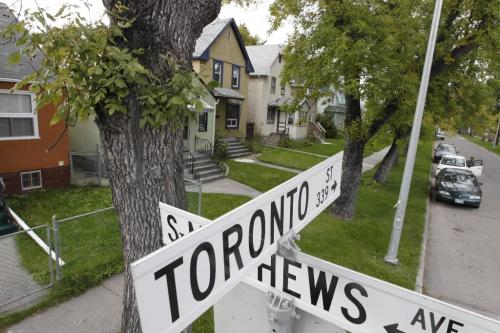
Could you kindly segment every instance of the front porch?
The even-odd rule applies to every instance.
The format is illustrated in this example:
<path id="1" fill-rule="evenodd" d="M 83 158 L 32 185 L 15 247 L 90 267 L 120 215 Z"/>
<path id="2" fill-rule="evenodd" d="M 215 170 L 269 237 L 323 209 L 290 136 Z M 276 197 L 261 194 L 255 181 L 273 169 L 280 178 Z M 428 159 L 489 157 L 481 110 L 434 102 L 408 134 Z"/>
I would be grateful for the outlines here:
<path id="1" fill-rule="evenodd" d="M 236 90 L 225 88 L 214 88 L 214 94 L 217 98 L 216 115 L 216 126 L 215 128 L 217 135 L 226 138 L 230 137 L 243 138 L 246 136 L 246 121 L 247 119 L 245 105 L 245 98 Z"/>

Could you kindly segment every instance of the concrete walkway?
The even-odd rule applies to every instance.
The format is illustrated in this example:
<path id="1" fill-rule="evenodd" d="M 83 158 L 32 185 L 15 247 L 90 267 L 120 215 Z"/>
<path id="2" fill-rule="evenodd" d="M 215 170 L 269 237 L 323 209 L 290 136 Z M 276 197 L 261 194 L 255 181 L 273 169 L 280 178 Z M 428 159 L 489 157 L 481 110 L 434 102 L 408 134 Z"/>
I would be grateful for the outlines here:
<path id="1" fill-rule="evenodd" d="M 120 274 L 109 279 L 99 286 L 92 288 L 82 295 L 49 309 L 42 313 L 28 318 L 16 325 L 9 328 L 6 333 L 64 333 L 68 332 L 77 333 L 119 333 L 121 325 L 121 319 L 123 280 L 124 275 Z M 221 193 L 246 195 L 252 197 L 259 196 L 259 192 L 248 186 L 229 179 L 224 179 L 203 185 L 203 192 L 210 193 Z M 365 158 L 363 164 L 363 172 L 371 169 L 384 157 L 387 148 Z M 279 169 L 283 167 L 265 163 L 267 166 Z"/>

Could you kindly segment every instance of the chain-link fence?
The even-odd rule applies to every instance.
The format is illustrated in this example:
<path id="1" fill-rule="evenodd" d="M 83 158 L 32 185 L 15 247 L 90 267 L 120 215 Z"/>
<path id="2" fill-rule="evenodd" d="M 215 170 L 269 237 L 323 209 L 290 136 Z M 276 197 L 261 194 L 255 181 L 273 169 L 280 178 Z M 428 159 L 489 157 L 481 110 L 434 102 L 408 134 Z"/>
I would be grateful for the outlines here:
<path id="1" fill-rule="evenodd" d="M 58 282 L 63 279 L 68 283 L 74 284 L 90 285 L 96 283 L 95 279 L 102 279 L 102 277 L 109 276 L 120 271 L 123 265 L 122 248 L 117 215 L 114 206 L 62 219 L 54 216 L 52 220 L 52 226 L 54 237 L 54 249 L 56 256 L 64 260 L 65 266 L 56 265 L 56 273 Z M 188 192 L 188 210 L 194 213 L 201 214 L 202 204 L 201 182 L 185 179 L 185 185 Z"/>
<path id="2" fill-rule="evenodd" d="M 27 297 L 43 292 L 43 290 L 52 286 L 54 279 L 52 261 L 50 256 L 51 252 L 49 251 L 44 252 L 43 248 L 29 245 L 35 241 L 28 235 L 30 233 L 46 244 L 51 244 L 51 236 L 49 225 L 46 224 L 6 235 L 0 237 L 0 313 L 6 312 L 17 306 Z M 35 258 L 39 258 L 39 260 L 30 260 Z"/>
<path id="3" fill-rule="evenodd" d="M 94 152 L 71 152 L 70 155 L 71 179 L 71 184 L 82 185 L 108 185 L 107 175 L 102 154 L 98 149 Z"/>

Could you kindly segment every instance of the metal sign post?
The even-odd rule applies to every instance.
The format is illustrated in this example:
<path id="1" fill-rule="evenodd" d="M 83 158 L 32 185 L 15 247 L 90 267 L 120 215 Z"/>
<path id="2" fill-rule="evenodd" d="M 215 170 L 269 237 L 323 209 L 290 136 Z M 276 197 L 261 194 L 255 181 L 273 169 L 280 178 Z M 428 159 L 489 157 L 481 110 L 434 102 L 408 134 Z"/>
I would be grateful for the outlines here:
<path id="1" fill-rule="evenodd" d="M 266 259 L 244 282 L 263 292 L 266 296 L 271 332 L 289 333 L 296 317 L 294 306 L 330 323 L 353 332 L 372 333 L 410 333 L 435 332 L 458 333 L 489 333 L 500 332 L 500 322 L 400 287 L 322 260 L 300 252 L 293 242 L 294 237 L 293 232 L 280 240 L 282 250 Z M 211 223 L 217 223 L 162 203 L 159 204 L 162 215 L 162 222 L 165 217 L 178 221 L 177 227 L 190 224 L 202 229 Z"/>
<path id="2" fill-rule="evenodd" d="M 431 70 L 434 50 L 441 12 L 442 4 L 442 0 L 436 0 L 430 34 L 418 98 L 410 140 L 405 166 L 400 193 L 395 216 L 388 252 L 384 260 L 391 264 L 398 265 L 398 260 L 397 256 L 405 215 L 406 209 L 413 171 L 423 115 Z"/>
<path id="3" fill-rule="evenodd" d="M 143 332 L 178 332 L 186 327 L 200 315 L 242 281 L 266 258 L 276 252 L 279 240 L 291 230 L 298 232 L 302 229 L 339 197 L 341 170 L 343 152 L 333 156 L 223 216 L 204 227 L 195 231 L 133 263 L 131 267 Z"/>

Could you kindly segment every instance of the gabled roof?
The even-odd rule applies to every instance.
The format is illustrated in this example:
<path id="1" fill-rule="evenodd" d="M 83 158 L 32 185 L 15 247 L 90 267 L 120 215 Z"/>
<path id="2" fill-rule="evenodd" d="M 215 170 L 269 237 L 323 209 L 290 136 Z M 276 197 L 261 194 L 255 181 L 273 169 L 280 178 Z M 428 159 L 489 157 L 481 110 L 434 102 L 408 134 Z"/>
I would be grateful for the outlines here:
<path id="1" fill-rule="evenodd" d="M 245 46 L 236 23 L 232 17 L 228 19 L 220 19 L 216 20 L 210 24 L 205 27 L 201 35 L 198 39 L 195 46 L 195 50 L 193 53 L 193 59 L 208 60 L 210 52 L 210 48 L 212 45 L 223 32 L 228 25 L 231 25 L 237 40 L 238 44 L 243 55 L 245 60 L 246 68 L 246 72 L 253 72 L 254 70 L 252 63 L 249 57 Z"/>
<path id="2" fill-rule="evenodd" d="M 282 52 L 283 46 L 281 45 L 256 45 L 254 46 L 248 46 L 247 49 L 251 61 L 254 67 L 254 71 L 251 75 L 253 76 L 258 75 L 271 75 L 271 70 L 272 66 Z"/>
<path id="3" fill-rule="evenodd" d="M 0 38 L 0 79 L 21 80 L 34 71 L 32 65 L 39 69 L 41 58 L 32 60 L 30 64 L 25 56 L 22 56 L 20 63 L 16 65 L 12 65 L 8 63 L 8 58 L 10 54 L 21 49 L 15 45 L 15 41 Z M 17 21 L 16 17 L 12 13 L 9 7 L 0 1 L 0 30 Z"/>

